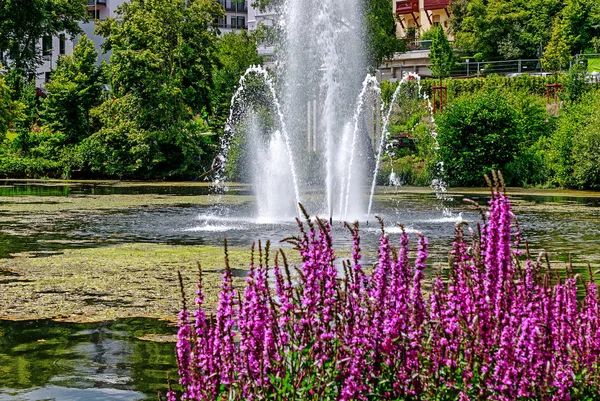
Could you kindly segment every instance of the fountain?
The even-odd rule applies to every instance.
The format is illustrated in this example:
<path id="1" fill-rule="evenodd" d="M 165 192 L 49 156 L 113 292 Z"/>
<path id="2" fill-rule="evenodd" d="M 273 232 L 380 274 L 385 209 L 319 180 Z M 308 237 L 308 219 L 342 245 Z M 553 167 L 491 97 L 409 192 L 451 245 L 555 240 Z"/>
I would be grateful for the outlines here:
<path id="1" fill-rule="evenodd" d="M 257 203 L 257 222 L 273 222 L 291 219 L 298 215 L 298 203 L 309 205 L 312 213 L 340 221 L 367 220 L 371 214 L 377 175 L 385 143 L 389 134 L 388 129 L 393 105 L 402 85 L 413 80 L 420 82 L 417 74 L 405 74 L 389 105 L 389 110 L 384 113 L 378 79 L 368 73 L 365 54 L 364 17 L 361 0 L 286 0 L 278 9 L 281 40 L 277 47 L 277 60 L 273 72 L 257 66 L 251 67 L 241 79 L 239 87 L 232 99 L 230 115 L 222 142 L 221 167 L 215 177 L 215 186 L 222 189 L 232 146 L 242 135 L 245 146 L 246 161 Z M 257 81 L 262 88 L 260 95 L 256 96 Z"/>

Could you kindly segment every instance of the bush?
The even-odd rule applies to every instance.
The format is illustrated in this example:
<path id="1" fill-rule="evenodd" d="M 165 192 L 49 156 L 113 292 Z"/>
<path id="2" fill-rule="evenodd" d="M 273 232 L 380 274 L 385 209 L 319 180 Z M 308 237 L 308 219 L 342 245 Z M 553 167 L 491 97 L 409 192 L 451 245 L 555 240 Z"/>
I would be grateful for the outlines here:
<path id="1" fill-rule="evenodd" d="M 48 177 L 57 178 L 61 176 L 62 165 L 59 161 L 33 157 L 19 157 L 18 155 L 10 154 L 0 154 L 0 176 L 7 178 L 43 178 Z"/>
<path id="2" fill-rule="evenodd" d="M 557 128 L 548 141 L 546 147 L 546 152 L 553 183 L 563 187 L 573 187 L 595 189 L 600 188 L 600 107 L 600 91 L 596 90 L 583 96 L 580 103 L 575 103 L 567 106 L 559 118 Z"/>
<path id="3" fill-rule="evenodd" d="M 481 399 L 513 400 L 520 399 L 595 399 L 600 389 L 600 302 L 597 286 L 592 279 L 585 282 L 568 270 L 564 281 L 528 255 L 518 262 L 520 234 L 516 232 L 509 200 L 496 188 L 489 203 L 487 222 L 482 223 L 479 238 L 470 238 L 458 224 L 445 281 L 439 273 L 428 290 L 423 289 L 424 272 L 427 268 L 428 240 L 420 235 L 415 261 L 409 261 L 409 235 L 402 232 L 398 250 L 382 231 L 377 262 L 369 275 L 362 264 L 358 222 L 350 229 L 354 244 L 351 260 L 341 262 L 345 273 L 341 277 L 328 223 L 317 219 L 300 225 L 300 236 L 289 239 L 300 252 L 301 266 L 293 274 L 282 250 L 276 254 L 274 266 L 270 266 L 269 245 L 253 253 L 243 294 L 233 287 L 231 269 L 227 261 L 216 314 L 207 318 L 201 281 L 198 286 L 194 324 L 185 305 L 179 315 L 177 351 L 182 399 L 205 400 L 246 400 L 250 399 L 297 400 L 458 400 Z M 178 396 L 170 389 L 166 399 L 174 401 Z"/>
<path id="4" fill-rule="evenodd" d="M 479 184 L 481 173 L 488 173 L 492 170 L 502 169 L 515 158 L 522 143 L 526 137 L 523 128 L 522 121 L 515 107 L 500 92 L 483 92 L 477 94 L 460 98 L 447 107 L 437 118 L 440 161 L 444 163 L 450 185 L 464 185 L 469 186 Z"/>

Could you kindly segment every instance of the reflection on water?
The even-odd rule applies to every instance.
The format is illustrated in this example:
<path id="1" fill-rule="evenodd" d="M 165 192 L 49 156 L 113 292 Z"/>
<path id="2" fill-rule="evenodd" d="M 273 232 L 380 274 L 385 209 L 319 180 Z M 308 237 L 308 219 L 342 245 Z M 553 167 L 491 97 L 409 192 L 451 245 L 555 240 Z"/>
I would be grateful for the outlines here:
<path id="1" fill-rule="evenodd" d="M 173 343 L 162 343 L 139 340 L 139 337 L 152 334 L 173 334 L 177 329 L 165 322 L 151 319 L 124 319 L 114 322 L 82 324 L 59 323 L 48 321 L 26 322 L 0 321 L 0 400 L 62 400 L 156 400 L 157 392 L 165 393 L 166 374 L 176 377 L 176 365 Z"/>

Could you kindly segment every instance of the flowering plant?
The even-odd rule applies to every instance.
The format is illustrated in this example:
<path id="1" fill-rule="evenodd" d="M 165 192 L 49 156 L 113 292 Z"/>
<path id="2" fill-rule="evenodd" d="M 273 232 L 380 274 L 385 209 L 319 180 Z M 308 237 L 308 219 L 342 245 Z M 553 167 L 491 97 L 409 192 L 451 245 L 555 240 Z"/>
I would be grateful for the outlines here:
<path id="1" fill-rule="evenodd" d="M 282 250 L 276 254 L 273 266 L 269 265 L 269 245 L 254 250 L 243 294 L 233 288 L 230 267 L 225 270 L 216 316 L 205 316 L 201 283 L 199 282 L 193 324 L 186 306 L 179 314 L 178 357 L 182 400 L 399 400 L 416 399 L 439 400 L 502 400 L 535 399 L 543 400 L 596 399 L 600 393 L 600 310 L 598 292 L 592 272 L 586 281 L 568 267 L 564 278 L 544 264 L 542 255 L 537 260 L 518 249 L 521 238 L 508 197 L 495 185 L 487 211 L 474 234 L 468 235 L 463 225 L 456 225 L 449 266 L 432 275 L 431 285 L 424 278 L 428 254 L 428 241 L 420 234 L 416 259 L 409 260 L 409 235 L 402 232 L 397 248 L 382 228 L 377 262 L 368 275 L 361 263 L 361 249 L 358 223 L 348 227 L 354 243 L 351 259 L 338 264 L 332 244 L 330 224 L 317 218 L 299 222 L 300 236 L 286 239 L 295 245 L 303 263 L 293 272 Z M 169 391 L 168 400 L 177 400 L 177 393 Z M 578 288 L 585 293 L 578 298 Z"/>

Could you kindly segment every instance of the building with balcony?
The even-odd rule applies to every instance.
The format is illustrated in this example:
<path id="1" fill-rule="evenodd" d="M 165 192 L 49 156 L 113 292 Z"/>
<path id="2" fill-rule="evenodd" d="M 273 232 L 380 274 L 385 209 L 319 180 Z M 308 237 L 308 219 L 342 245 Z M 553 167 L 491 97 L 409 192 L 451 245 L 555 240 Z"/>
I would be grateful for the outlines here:
<path id="1" fill-rule="evenodd" d="M 397 26 L 397 33 L 399 37 L 408 37 L 411 39 L 416 39 L 424 32 L 428 30 L 433 26 L 442 26 L 448 33 L 450 14 L 450 6 L 451 0 L 395 0 L 393 3 L 393 9 L 398 21 Z M 449 34 L 449 40 L 454 39 Z"/>
<path id="2" fill-rule="evenodd" d="M 244 30 L 248 29 L 248 1 L 242 0 L 216 0 L 222 5 L 225 10 L 226 15 L 218 21 L 219 30 L 223 33 L 239 30 Z"/>

